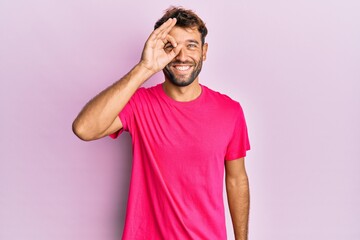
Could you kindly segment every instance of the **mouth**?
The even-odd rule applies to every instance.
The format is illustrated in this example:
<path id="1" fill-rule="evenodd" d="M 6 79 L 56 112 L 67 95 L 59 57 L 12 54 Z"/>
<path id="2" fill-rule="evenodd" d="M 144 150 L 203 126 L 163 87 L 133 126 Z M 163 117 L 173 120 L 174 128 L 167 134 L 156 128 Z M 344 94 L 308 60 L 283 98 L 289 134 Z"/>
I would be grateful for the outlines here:
<path id="1" fill-rule="evenodd" d="M 177 70 L 181 71 L 185 71 L 189 69 L 191 67 L 189 66 L 174 66 Z"/>
<path id="2" fill-rule="evenodd" d="M 185 74 L 189 72 L 193 66 L 194 65 L 183 65 L 173 64 L 175 65 L 171 65 L 171 68 L 174 69 L 172 70 L 181 74 Z"/>

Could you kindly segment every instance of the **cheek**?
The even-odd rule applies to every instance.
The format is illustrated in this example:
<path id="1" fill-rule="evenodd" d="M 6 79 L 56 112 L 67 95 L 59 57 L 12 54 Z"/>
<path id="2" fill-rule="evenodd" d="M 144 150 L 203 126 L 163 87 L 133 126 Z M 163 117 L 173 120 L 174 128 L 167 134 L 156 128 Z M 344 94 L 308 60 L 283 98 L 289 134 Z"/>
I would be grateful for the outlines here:
<path id="1" fill-rule="evenodd" d="M 204 61 L 205 59 L 205 54 L 204 56 L 201 52 L 197 57 L 198 61 L 197 59 L 197 62 Z"/>
<path id="2" fill-rule="evenodd" d="M 202 60 L 203 58 L 203 53 L 201 52 L 191 52 L 193 53 L 189 53 L 189 55 L 194 61 L 198 62 Z"/>

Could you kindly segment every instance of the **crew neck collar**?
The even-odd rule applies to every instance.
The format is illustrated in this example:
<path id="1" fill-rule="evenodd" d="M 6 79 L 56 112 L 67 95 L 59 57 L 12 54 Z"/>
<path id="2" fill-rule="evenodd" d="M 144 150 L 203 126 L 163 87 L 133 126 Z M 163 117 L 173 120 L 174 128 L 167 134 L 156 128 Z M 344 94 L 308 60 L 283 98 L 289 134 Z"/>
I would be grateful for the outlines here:
<path id="1" fill-rule="evenodd" d="M 168 102 L 178 105 L 191 105 L 195 104 L 199 102 L 203 99 L 204 95 L 204 86 L 200 84 L 201 90 L 200 95 L 194 99 L 189 101 L 178 101 L 174 99 L 167 95 L 165 91 L 162 83 L 160 84 L 158 84 L 157 88 L 158 88 L 160 95 Z"/>

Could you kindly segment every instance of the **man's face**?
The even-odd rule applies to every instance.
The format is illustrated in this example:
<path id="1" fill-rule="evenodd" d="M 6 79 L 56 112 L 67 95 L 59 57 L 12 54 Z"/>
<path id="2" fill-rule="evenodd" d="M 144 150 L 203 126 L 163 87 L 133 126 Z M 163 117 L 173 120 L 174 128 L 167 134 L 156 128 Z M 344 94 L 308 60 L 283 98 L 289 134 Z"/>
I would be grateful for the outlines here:
<path id="1" fill-rule="evenodd" d="M 163 70 L 166 78 L 173 84 L 180 87 L 188 86 L 197 79 L 202 67 L 202 63 L 206 57 L 207 48 L 207 44 L 202 45 L 201 40 L 201 36 L 200 32 L 196 29 L 187 28 L 183 28 L 175 26 L 170 32 L 169 35 L 171 36 L 176 40 L 177 44 L 182 44 L 182 47 L 179 53 Z M 164 47 L 165 51 L 171 51 L 173 47 L 172 47 L 171 43 L 167 43 Z"/>

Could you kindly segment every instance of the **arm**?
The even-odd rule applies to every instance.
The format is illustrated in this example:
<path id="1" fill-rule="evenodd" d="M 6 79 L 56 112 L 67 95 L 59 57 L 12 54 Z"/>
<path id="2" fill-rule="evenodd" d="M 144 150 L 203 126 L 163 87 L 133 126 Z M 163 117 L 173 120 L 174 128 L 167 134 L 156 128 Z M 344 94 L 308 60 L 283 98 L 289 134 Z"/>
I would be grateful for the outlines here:
<path id="1" fill-rule="evenodd" d="M 75 134 L 81 139 L 87 141 L 94 140 L 110 134 L 122 128 L 122 124 L 120 120 L 117 116 L 127 103 L 138 88 L 155 73 L 163 69 L 180 51 L 180 45 L 178 46 L 174 39 L 168 34 L 176 23 L 176 19 L 170 19 L 151 33 L 145 45 L 140 62 L 127 74 L 123 78 L 116 82 L 111 86 L 101 92 L 85 105 L 74 121 L 72 127 Z M 164 45 L 169 42 L 175 47 L 169 52 L 164 52 Z"/>
<path id="2" fill-rule="evenodd" d="M 233 225 L 235 237 L 236 240 L 248 240 L 248 229 L 249 207 L 250 202 L 249 197 L 249 184 L 248 179 L 245 168 L 244 161 L 244 157 L 239 159 L 230 161 L 225 161 L 226 178 L 225 176 L 227 194 L 229 207 Z"/>

